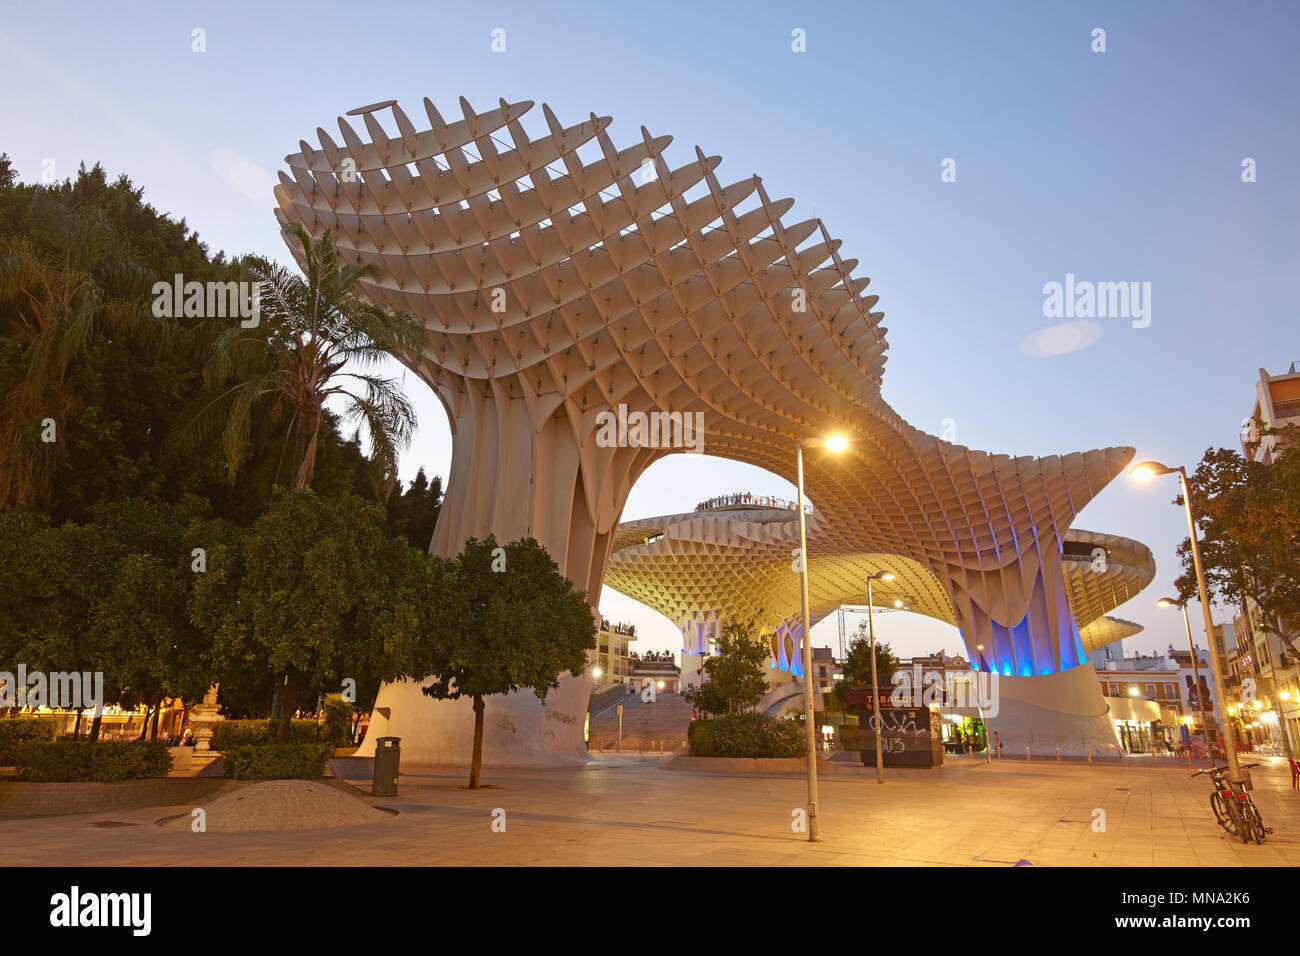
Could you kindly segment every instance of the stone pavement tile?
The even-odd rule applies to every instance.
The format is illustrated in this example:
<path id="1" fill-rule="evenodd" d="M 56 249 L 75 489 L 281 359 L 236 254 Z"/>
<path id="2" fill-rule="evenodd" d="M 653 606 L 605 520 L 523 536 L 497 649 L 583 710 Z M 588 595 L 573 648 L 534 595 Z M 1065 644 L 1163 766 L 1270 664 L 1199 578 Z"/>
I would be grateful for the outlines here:
<path id="1" fill-rule="evenodd" d="M 791 812 L 806 800 L 803 779 L 707 775 L 665 771 L 652 760 L 624 757 L 595 759 L 581 768 L 488 771 L 496 790 L 465 791 L 463 768 L 406 768 L 399 797 L 367 800 L 399 811 L 400 815 L 360 827 L 251 834 L 169 832 L 152 824 L 163 815 L 190 812 L 188 807 L 0 821 L 7 863 L 126 864 L 230 864 L 599 865 L 919 865 L 1008 866 L 1023 858 L 1036 865 L 1079 866 L 1185 864 L 1300 865 L 1300 801 L 1289 791 L 1256 786 L 1261 810 L 1276 836 L 1262 848 L 1224 841 L 1211 818 L 1205 787 L 1176 772 L 1118 766 L 1035 763 L 891 774 L 883 787 L 859 778 L 823 780 L 821 812 L 824 843 L 811 845 L 790 830 Z M 491 810 L 507 809 L 507 832 L 491 832 Z M 1091 831 L 1092 811 L 1099 806 L 1107 810 L 1107 831 Z M 89 824 L 107 819 L 133 825 L 100 830 Z M 1255 773 L 1266 782 L 1271 771 Z"/>

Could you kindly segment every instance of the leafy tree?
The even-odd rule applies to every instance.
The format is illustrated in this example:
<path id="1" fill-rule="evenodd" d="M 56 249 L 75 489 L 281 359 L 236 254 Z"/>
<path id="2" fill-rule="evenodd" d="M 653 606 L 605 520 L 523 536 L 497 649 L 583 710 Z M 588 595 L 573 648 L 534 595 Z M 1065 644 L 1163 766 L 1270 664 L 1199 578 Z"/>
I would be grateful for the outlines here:
<path id="1" fill-rule="evenodd" d="M 842 667 L 845 683 L 852 687 L 871 687 L 872 676 L 871 665 L 871 643 L 869 637 L 861 634 L 850 642 L 845 660 Z M 900 662 L 893 653 L 890 645 L 877 639 L 875 643 L 877 679 L 881 687 L 888 686 L 894 673 L 898 668 Z"/>
<path id="2" fill-rule="evenodd" d="M 212 677 L 206 637 L 187 621 L 188 590 L 194 577 L 191 541 L 209 539 L 206 501 L 190 497 L 176 505 L 133 499 L 100 504 L 92 522 L 51 527 L 42 516 L 16 509 L 0 510 L 0 613 L 9 624 L 0 643 L 0 658 L 26 663 L 31 670 L 103 672 L 105 703 L 156 708 L 165 696 L 193 700 L 201 697 Z M 98 721 L 90 733 L 97 737 Z"/>
<path id="3" fill-rule="evenodd" d="M 756 634 L 755 618 L 743 621 L 732 619 L 725 621 L 717 643 L 718 654 L 707 659 L 703 665 L 706 677 L 699 688 L 689 687 L 681 695 L 695 707 L 710 714 L 729 714 L 757 704 L 768 690 L 767 673 L 771 655 L 767 640 Z"/>
<path id="4" fill-rule="evenodd" d="M 105 695 L 108 700 L 116 699 L 116 687 L 107 667 L 109 654 L 85 625 L 103 593 L 113 560 L 98 529 L 70 524 L 51 528 L 44 518 L 11 509 L 0 509 L 0 617 L 4 620 L 4 652 L 9 664 L 25 663 L 30 672 L 105 672 Z M 98 736 L 98 718 L 92 731 L 92 740 Z"/>
<path id="5" fill-rule="evenodd" d="M 220 571 L 203 575 L 194 585 L 190 619 L 212 633 L 217 670 L 260 669 L 275 676 L 283 697 L 282 714 L 290 718 L 298 701 L 313 700 L 322 689 L 337 690 L 345 677 L 361 683 L 398 679 L 419 634 L 419 608 L 412 602 L 419 589 L 413 583 L 427 557 L 400 540 L 389 539 L 382 531 L 383 510 L 350 495 L 326 498 L 305 490 L 283 493 L 236 543 L 219 550 Z M 287 743 L 290 720 L 279 721 L 278 741 Z"/>
<path id="6" fill-rule="evenodd" d="M 406 490 L 399 489 L 387 500 L 388 524 L 391 535 L 404 535 L 413 546 L 428 550 L 440 510 L 442 498 L 442 478 L 436 475 L 430 483 L 422 467 Z"/>
<path id="7" fill-rule="evenodd" d="M 421 329 L 411 317 L 363 299 L 358 284 L 374 272 L 373 266 L 342 265 L 328 232 L 316 245 L 298 224 L 292 231 L 301 248 L 305 278 L 261 259 L 248 259 L 252 279 L 262 283 L 260 321 L 251 329 L 236 322 L 216 335 L 205 371 L 205 382 L 215 392 L 186 434 L 190 448 L 219 432 L 231 482 L 250 455 L 252 425 L 256 409 L 267 409 L 272 422 L 284 422 L 285 440 L 292 443 L 289 478 L 294 490 L 309 487 L 315 472 L 325 402 L 335 395 L 345 401 L 345 417 L 368 425 L 379 486 L 390 487 L 396 472 L 398 451 L 408 443 L 414 428 L 414 413 L 396 381 L 368 371 L 385 358 L 415 348 Z"/>
<path id="8" fill-rule="evenodd" d="M 148 705 L 157 714 L 162 701 L 169 696 L 192 702 L 201 698 L 215 678 L 209 636 L 188 619 L 188 606 L 192 585 L 209 570 L 208 551 L 217 543 L 231 538 L 235 529 L 210 517 L 208 502 L 189 495 L 176 505 L 140 499 L 106 502 L 96 506 L 94 522 L 87 527 L 98 536 L 105 559 L 105 580 L 87 622 L 88 635 L 108 659 L 106 676 L 111 673 L 117 701 L 124 706 Z"/>
<path id="9" fill-rule="evenodd" d="M 436 678 L 423 692 L 437 699 L 472 698 L 475 720 L 469 789 L 480 787 L 485 697 L 529 688 L 543 701 L 565 671 L 579 676 L 586 667 L 586 652 L 596 647 L 596 622 L 584 592 L 576 591 L 546 550 L 534 538 L 521 539 L 500 547 L 493 535 L 484 540 L 468 539 L 461 554 L 450 562 L 443 581 L 434 581 L 430 591 L 442 594 L 442 607 L 423 629 L 426 638 L 420 645 L 410 674 L 414 679 Z M 437 564 L 429 564 L 431 577 L 436 577 Z"/>
<path id="10" fill-rule="evenodd" d="M 53 249 L 41 249 L 28 237 L 0 237 L 0 329 L 15 342 L 8 349 L 5 393 L 0 398 L 0 505 L 48 501 L 56 461 L 69 415 L 83 404 L 68 376 L 70 366 L 87 352 L 100 334 L 124 336 L 139 349 L 168 339 L 168 326 L 153 316 L 146 303 L 151 274 L 127 255 L 103 211 L 80 212 L 42 196 L 36 204 L 54 241 Z"/>
<path id="11" fill-rule="evenodd" d="M 1277 432 L 1279 453 L 1271 465 L 1253 461 L 1230 449 L 1207 449 L 1189 482 L 1193 508 L 1202 540 L 1200 547 L 1210 599 L 1242 603 L 1247 595 L 1255 599 L 1265 619 L 1283 623 L 1283 632 L 1300 620 L 1300 455 L 1293 451 L 1300 443 L 1300 427 L 1293 425 Z M 1197 590 L 1189 541 L 1185 538 L 1178 550 L 1185 571 L 1176 582 L 1182 597 L 1194 596 Z"/>
<path id="12" fill-rule="evenodd" d="M 178 272 L 197 281 L 237 277 L 237 268 L 218 255 L 214 260 L 187 228 L 149 207 L 124 175 L 110 184 L 101 166 L 80 169 L 76 180 L 47 186 L 17 184 L 8 163 L 0 163 L 0 274 L 0 404 L 0 467 L 0 483 L 9 489 L 8 501 L 24 501 L 50 515 L 56 524 L 69 518 L 85 524 L 95 503 L 106 498 L 179 496 L 225 480 L 219 448 L 167 455 L 162 448 L 176 417 L 201 387 L 201 369 L 210 329 L 152 316 L 151 282 Z M 55 418 L 54 443 L 47 442 L 46 418 Z"/>

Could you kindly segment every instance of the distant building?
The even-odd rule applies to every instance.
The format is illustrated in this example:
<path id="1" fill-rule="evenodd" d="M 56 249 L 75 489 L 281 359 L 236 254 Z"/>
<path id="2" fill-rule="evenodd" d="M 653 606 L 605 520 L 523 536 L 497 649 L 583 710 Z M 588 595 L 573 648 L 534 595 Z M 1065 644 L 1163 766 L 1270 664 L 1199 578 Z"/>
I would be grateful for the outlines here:
<path id="1" fill-rule="evenodd" d="M 1243 456 L 1250 460 L 1270 465 L 1279 453 L 1277 436 L 1263 433 L 1265 429 L 1281 429 L 1288 425 L 1300 425 L 1300 372 L 1293 361 L 1288 372 L 1272 377 L 1264 368 L 1259 370 L 1260 378 L 1256 385 L 1256 399 L 1250 414 L 1243 424 L 1240 436 Z"/>
<path id="2" fill-rule="evenodd" d="M 637 652 L 631 651 L 628 660 L 628 674 L 634 688 L 639 691 L 644 687 L 644 681 L 648 679 L 654 682 L 657 692 L 679 693 L 681 689 L 681 681 L 680 668 L 671 652 L 646 652 L 644 656 L 638 656 Z"/>
<path id="3" fill-rule="evenodd" d="M 629 658 L 629 642 L 636 640 L 635 626 L 623 623 L 613 625 L 602 617 L 599 628 L 596 666 L 600 669 L 599 684 L 624 683 L 630 679 Z"/>
<path id="4" fill-rule="evenodd" d="M 1252 748 L 1265 747 L 1293 757 L 1300 749 L 1300 654 L 1293 628 L 1281 621 L 1268 621 L 1253 596 L 1247 595 L 1244 606 L 1232 620 L 1236 649 L 1230 706 L 1239 739 Z M 1294 361 L 1286 374 L 1271 375 L 1262 367 L 1256 386 L 1256 398 L 1248 418 L 1243 423 L 1240 437 L 1243 456 L 1252 461 L 1271 465 L 1283 451 L 1278 436 L 1267 431 L 1300 424 L 1300 374 Z"/>
<path id="5" fill-rule="evenodd" d="M 841 664 L 836 660 L 830 647 L 813 647 L 812 652 L 813 686 L 814 694 L 828 694 L 836 681 L 842 679 Z"/>
<path id="6" fill-rule="evenodd" d="M 1179 664 L 1166 655 L 1134 653 L 1131 657 L 1106 660 L 1096 673 L 1124 750 L 1130 753 L 1144 753 L 1176 746 L 1181 742 L 1189 742 L 1192 734 L 1199 734 L 1201 727 L 1191 715 L 1191 708 L 1183 694 Z"/>

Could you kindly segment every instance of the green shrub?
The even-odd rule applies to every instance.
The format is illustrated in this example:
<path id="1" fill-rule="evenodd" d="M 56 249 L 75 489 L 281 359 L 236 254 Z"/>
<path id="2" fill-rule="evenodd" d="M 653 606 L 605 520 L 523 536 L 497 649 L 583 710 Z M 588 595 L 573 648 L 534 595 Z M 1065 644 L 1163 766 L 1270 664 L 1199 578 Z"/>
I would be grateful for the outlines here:
<path id="1" fill-rule="evenodd" d="M 693 721 L 687 731 L 692 756 L 771 758 L 787 758 L 804 756 L 806 749 L 806 739 L 803 731 L 797 723 L 754 713 L 735 713 L 704 721 Z"/>
<path id="2" fill-rule="evenodd" d="M 148 777 L 165 777 L 173 764 L 165 741 L 122 742 L 44 741 L 19 744 L 15 754 L 18 779 L 33 782 L 72 782 L 76 781 L 117 782 Z"/>
<path id="3" fill-rule="evenodd" d="M 240 746 L 262 743 L 273 743 L 279 726 L 279 720 L 250 719 L 246 720 L 225 720 L 215 725 L 210 748 L 223 752 Z M 310 720 L 293 720 L 290 727 L 289 743 L 300 744 L 316 743 L 318 738 L 316 721 Z"/>
<path id="4" fill-rule="evenodd" d="M 61 718 L 51 717 L 23 716 L 19 717 L 0 719 L 0 766 L 9 766 L 15 762 L 15 751 L 18 745 L 30 741 L 54 741 L 61 722 Z"/>
<path id="5" fill-rule="evenodd" d="M 848 751 L 861 751 L 862 747 L 862 731 L 866 729 L 870 736 L 870 729 L 857 724 L 843 724 L 840 729 L 840 740 L 842 749 Z"/>
<path id="6" fill-rule="evenodd" d="M 326 743 L 292 743 L 288 744 L 258 743 L 234 747 L 224 753 L 225 771 L 228 777 L 245 780 L 302 779 L 318 779 L 323 776 L 327 763 L 333 752 L 333 745 Z"/>
<path id="7" fill-rule="evenodd" d="M 688 727 L 688 743 L 690 756 L 698 757 L 710 757 L 715 756 L 712 730 L 713 720 L 697 719 L 691 721 Z"/>
<path id="8" fill-rule="evenodd" d="M 323 739 L 335 746 L 348 746 L 351 742 L 351 730 L 353 714 L 353 706 L 340 694 L 330 694 L 324 698 Z"/>

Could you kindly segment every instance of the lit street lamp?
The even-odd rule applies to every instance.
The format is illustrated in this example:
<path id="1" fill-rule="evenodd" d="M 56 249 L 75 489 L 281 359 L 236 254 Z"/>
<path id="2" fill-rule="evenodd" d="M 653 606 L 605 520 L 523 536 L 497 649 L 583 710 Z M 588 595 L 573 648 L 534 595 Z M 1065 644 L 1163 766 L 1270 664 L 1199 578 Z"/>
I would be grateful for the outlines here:
<path id="1" fill-rule="evenodd" d="M 822 439 L 810 439 L 796 443 L 796 452 L 800 554 L 800 586 L 805 708 L 805 723 L 807 744 L 808 822 L 808 842 L 819 842 L 817 819 L 818 790 L 816 770 L 817 746 L 812 675 L 811 629 L 809 623 L 806 526 L 803 469 L 803 448 L 823 447 L 833 452 L 843 451 L 849 445 L 845 437 L 838 435 Z"/>
<path id="2" fill-rule="evenodd" d="M 1236 781 L 1240 776 L 1233 730 L 1223 713 L 1226 698 L 1225 685 L 1208 595 L 1202 561 L 1195 528 L 1195 519 L 1185 467 L 1171 468 L 1153 461 L 1148 461 L 1135 466 L 1129 475 L 1136 480 L 1147 480 L 1157 476 L 1174 473 L 1178 474 L 1187 519 L 1199 599 L 1203 612 L 1217 707 L 1219 724 L 1223 729 L 1225 754 L 1230 777 Z M 1211 752 L 1211 765 L 1214 757 Z"/>
<path id="3" fill-rule="evenodd" d="M 870 642 L 872 681 L 872 715 L 874 719 L 877 783 L 884 783 L 883 770 L 882 723 L 879 712 L 880 708 L 877 675 L 876 648 L 874 635 L 872 581 L 877 580 L 891 581 L 896 578 L 892 572 L 880 571 L 868 577 L 868 623 Z M 895 602 L 895 607 L 902 607 L 901 599 Z M 914 696 L 918 689 L 913 687 Z"/>
<path id="4" fill-rule="evenodd" d="M 1157 606 L 1181 608 L 1183 614 L 1191 659 L 1191 665 L 1193 673 L 1196 702 L 1196 714 L 1206 709 L 1201 698 L 1198 663 L 1193 641 L 1186 601 L 1168 597 L 1157 600 Z M 1213 766 L 1213 756 L 1204 721 L 1202 718 L 1202 737 L 1211 766 Z"/>
<path id="5" fill-rule="evenodd" d="M 983 713 L 980 689 L 978 681 L 980 672 L 977 668 L 974 678 L 976 682 L 975 687 L 975 695 L 977 706 L 984 731 L 986 750 L 986 763 L 991 763 L 991 759 L 993 747 L 993 743 L 990 729 Z M 983 656 L 984 646 L 982 643 L 976 645 L 977 650 L 981 653 L 981 659 Z"/>

